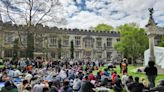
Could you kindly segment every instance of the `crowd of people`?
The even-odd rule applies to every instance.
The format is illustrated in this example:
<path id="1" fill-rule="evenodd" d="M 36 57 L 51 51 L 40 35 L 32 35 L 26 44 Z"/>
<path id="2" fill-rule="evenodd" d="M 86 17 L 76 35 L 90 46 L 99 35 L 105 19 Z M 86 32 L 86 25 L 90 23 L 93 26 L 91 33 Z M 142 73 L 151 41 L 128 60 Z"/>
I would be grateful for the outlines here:
<path id="1" fill-rule="evenodd" d="M 157 75 L 157 71 L 153 63 L 149 63 L 149 66 L 145 68 L 146 75 L 148 76 L 149 84 L 146 79 L 132 76 L 128 75 L 128 65 L 126 61 L 124 59 L 120 64 L 120 73 L 116 72 L 113 68 L 117 67 L 111 63 L 107 64 L 102 62 L 95 61 L 97 62 L 91 62 L 66 60 L 62 61 L 56 61 L 48 60 L 50 61 L 39 59 L 34 60 L 26 59 L 21 59 L 16 62 L 12 62 L 11 60 L 7 60 L 3 61 L 5 67 L 1 69 L 0 70 L 0 84 L 1 90 L 0 92 L 98 92 L 110 92 L 112 88 L 115 92 L 153 92 L 157 91 L 160 92 L 164 92 L 164 80 L 160 81 L 159 80 L 159 84 L 156 88 L 154 82 L 155 78 Z M 150 73 L 150 71 L 154 71 L 154 73 Z"/>

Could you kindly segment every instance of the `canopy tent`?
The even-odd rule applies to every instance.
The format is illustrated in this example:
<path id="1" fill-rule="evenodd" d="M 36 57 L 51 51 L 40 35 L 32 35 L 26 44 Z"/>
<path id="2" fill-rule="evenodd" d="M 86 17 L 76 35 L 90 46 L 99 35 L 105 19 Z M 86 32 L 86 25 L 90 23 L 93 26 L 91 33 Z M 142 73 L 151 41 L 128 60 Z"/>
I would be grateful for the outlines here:
<path id="1" fill-rule="evenodd" d="M 156 61 L 155 61 L 157 65 L 161 66 L 161 68 L 164 68 L 164 47 L 159 47 L 155 46 L 154 48 L 155 56 Z M 144 53 L 144 65 L 147 65 L 149 60 L 150 52 L 149 48 L 148 51 L 147 49 Z"/>

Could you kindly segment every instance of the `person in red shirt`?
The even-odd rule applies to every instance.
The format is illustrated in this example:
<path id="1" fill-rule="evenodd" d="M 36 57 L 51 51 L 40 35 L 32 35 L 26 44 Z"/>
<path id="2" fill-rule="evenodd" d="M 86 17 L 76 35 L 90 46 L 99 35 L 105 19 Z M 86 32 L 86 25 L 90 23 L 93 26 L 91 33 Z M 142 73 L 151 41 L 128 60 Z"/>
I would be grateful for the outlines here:
<path id="1" fill-rule="evenodd" d="M 112 78 L 111 76 L 112 82 L 114 82 L 116 75 L 117 77 L 117 72 L 115 70 L 112 74 Z"/>
<path id="2" fill-rule="evenodd" d="M 91 82 L 91 80 L 96 80 L 95 76 L 91 73 L 93 72 L 91 70 L 89 76 L 88 74 L 88 78 Z"/>
<path id="3" fill-rule="evenodd" d="M 27 71 L 32 71 L 32 65 L 28 65 L 26 68 Z"/>

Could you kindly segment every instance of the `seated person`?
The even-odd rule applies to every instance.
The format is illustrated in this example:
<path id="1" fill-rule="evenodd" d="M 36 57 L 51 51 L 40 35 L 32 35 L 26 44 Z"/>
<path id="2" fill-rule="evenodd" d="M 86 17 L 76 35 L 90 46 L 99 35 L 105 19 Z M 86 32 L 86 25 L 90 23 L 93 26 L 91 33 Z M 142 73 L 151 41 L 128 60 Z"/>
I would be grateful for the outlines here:
<path id="1" fill-rule="evenodd" d="M 152 92 L 157 92 L 155 91 L 160 92 L 164 92 L 164 80 L 160 80 L 162 81 L 159 81 L 159 85 L 156 87 L 149 90 Z"/>
<path id="2" fill-rule="evenodd" d="M 10 80 L 10 78 L 6 72 L 3 72 L 1 77 L 1 81 L 6 81 Z"/>
<path id="3" fill-rule="evenodd" d="M 8 81 L 6 82 L 4 87 L 2 87 L 1 92 L 18 92 L 18 90 L 16 86 L 14 85 L 15 84 L 10 81 Z"/>

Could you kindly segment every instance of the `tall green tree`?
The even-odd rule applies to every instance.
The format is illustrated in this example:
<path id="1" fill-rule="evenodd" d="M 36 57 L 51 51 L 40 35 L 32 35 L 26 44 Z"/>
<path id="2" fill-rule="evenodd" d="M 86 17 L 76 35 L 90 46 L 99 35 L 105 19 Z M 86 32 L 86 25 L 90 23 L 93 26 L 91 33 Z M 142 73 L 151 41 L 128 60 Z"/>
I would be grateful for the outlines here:
<path id="1" fill-rule="evenodd" d="M 97 31 L 112 31 L 113 29 L 113 27 L 109 25 L 105 24 L 101 24 L 97 25 L 94 29 Z"/>
<path id="2" fill-rule="evenodd" d="M 74 44 L 72 39 L 71 43 L 71 47 L 70 50 L 71 54 L 70 55 L 71 59 L 74 59 Z"/>
<path id="3" fill-rule="evenodd" d="M 18 57 L 19 44 L 19 39 L 15 39 L 13 43 L 13 61 L 15 61 Z"/>
<path id="4" fill-rule="evenodd" d="M 144 52 L 147 48 L 148 50 L 148 38 L 146 34 L 144 29 L 142 28 L 137 27 L 139 26 L 128 24 L 124 24 L 126 25 L 122 25 L 117 28 L 120 33 L 120 40 L 119 42 L 114 45 L 116 46 L 114 46 L 117 51 L 121 53 L 126 57 L 132 60 L 132 64 L 134 64 L 134 61 L 139 58 L 143 58 L 144 54 Z"/>

